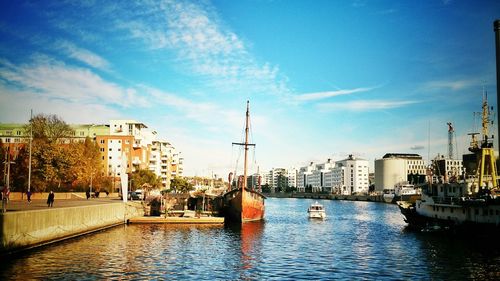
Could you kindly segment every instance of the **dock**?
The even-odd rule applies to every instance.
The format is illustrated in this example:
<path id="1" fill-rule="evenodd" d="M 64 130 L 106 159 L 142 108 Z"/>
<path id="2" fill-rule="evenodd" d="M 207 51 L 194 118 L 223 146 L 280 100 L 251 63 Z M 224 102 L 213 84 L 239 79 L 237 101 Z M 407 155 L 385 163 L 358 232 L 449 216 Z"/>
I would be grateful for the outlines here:
<path id="1" fill-rule="evenodd" d="M 150 217 L 143 216 L 139 217 L 130 218 L 128 221 L 129 224 L 217 224 L 224 225 L 224 217 L 165 217 L 154 217 L 150 216 Z"/>

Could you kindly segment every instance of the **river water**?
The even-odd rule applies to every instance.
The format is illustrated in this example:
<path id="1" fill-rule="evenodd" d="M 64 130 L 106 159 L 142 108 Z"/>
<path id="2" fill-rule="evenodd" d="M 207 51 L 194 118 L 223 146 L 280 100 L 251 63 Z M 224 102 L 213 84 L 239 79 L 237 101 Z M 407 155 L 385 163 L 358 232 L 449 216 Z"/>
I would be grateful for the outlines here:
<path id="1" fill-rule="evenodd" d="M 121 226 L 32 250 L 3 260 L 0 265 L 0 280 L 198 280 L 471 280 L 500 280 L 500 250 L 498 237 L 481 236 L 469 238 L 437 233 L 419 233 L 408 230 L 396 205 L 368 202 L 318 200 L 326 206 L 327 220 L 310 220 L 307 216 L 307 207 L 314 201 L 307 199 L 286 199 L 268 198 L 266 202 L 266 218 L 264 222 L 230 226 L 127 225 Z"/>

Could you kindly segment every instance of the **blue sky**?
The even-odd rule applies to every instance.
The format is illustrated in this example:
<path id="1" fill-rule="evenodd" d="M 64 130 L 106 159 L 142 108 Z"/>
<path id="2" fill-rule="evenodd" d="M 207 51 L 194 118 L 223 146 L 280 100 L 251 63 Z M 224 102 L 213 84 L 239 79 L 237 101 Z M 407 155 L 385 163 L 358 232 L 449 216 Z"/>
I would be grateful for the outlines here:
<path id="1" fill-rule="evenodd" d="M 493 21 L 500 16 L 500 1 L 310 1 L 222 0 L 218 1 L 74 1 L 35 2 L 5 1 L 0 2 L 0 122 L 27 122 L 31 108 L 36 113 L 56 114 L 69 123 L 108 123 L 109 119 L 136 119 L 155 129 L 162 138 L 171 142 L 184 154 L 186 175 L 208 175 L 213 172 L 225 177 L 238 159 L 238 150 L 230 145 L 242 139 L 246 99 L 250 100 L 253 143 L 257 144 L 252 168 L 299 167 L 311 161 L 322 162 L 329 158 L 340 160 L 351 154 L 373 161 L 388 152 L 419 153 L 425 158 L 447 153 L 447 122 L 455 123 L 457 152 L 459 156 L 466 151 L 469 140 L 466 135 L 476 127 L 472 113 L 480 110 L 483 87 L 490 93 L 489 103 L 496 107 L 495 52 Z"/>

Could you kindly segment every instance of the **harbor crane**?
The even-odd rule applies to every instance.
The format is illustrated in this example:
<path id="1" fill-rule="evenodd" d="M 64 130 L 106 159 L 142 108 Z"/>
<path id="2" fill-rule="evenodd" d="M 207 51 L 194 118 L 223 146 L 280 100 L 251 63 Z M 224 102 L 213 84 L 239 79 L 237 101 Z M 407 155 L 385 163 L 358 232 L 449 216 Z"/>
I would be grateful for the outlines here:
<path id="1" fill-rule="evenodd" d="M 449 122 L 447 123 L 448 127 L 448 155 L 449 159 L 453 159 L 453 140 L 454 130 L 453 126 L 451 122 Z"/>

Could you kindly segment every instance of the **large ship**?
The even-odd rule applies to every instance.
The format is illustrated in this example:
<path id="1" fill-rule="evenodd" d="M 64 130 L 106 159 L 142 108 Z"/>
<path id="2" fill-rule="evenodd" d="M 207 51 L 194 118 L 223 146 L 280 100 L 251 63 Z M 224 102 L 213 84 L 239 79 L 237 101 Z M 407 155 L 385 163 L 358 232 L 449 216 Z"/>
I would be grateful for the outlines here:
<path id="1" fill-rule="evenodd" d="M 248 140 L 249 128 L 249 102 L 247 101 L 246 117 L 245 122 L 245 143 L 232 143 L 235 145 L 240 145 L 244 147 L 244 173 L 239 185 L 235 189 L 231 189 L 231 176 L 229 180 L 229 191 L 223 194 L 222 210 L 226 221 L 231 222 L 244 223 L 246 222 L 263 220 L 265 212 L 265 196 L 253 188 L 247 188 L 247 168 L 248 152 L 249 146 L 254 146 L 254 144 L 249 144 Z"/>
<path id="2" fill-rule="evenodd" d="M 460 230 L 470 230 L 487 229 L 500 230 L 500 191 L 498 182 L 496 162 L 492 139 L 488 137 L 488 124 L 492 121 L 488 118 L 490 114 L 486 95 L 483 95 L 482 114 L 482 138 L 479 142 L 476 137 L 478 133 L 469 134 L 472 138 L 469 149 L 475 156 L 476 170 L 473 176 L 443 183 L 433 183 L 429 178 L 429 185 L 422 188 L 421 198 L 413 203 L 406 201 L 398 201 L 397 203 L 409 226 L 423 230 L 451 229 Z"/>

